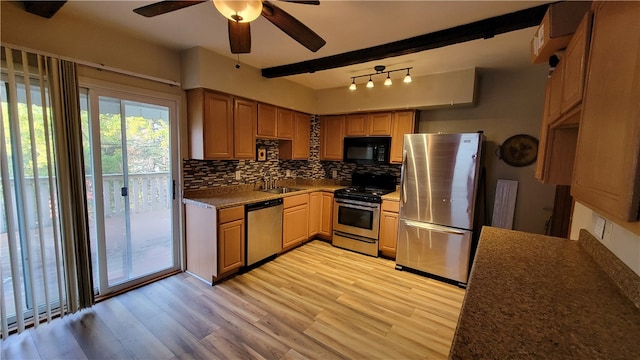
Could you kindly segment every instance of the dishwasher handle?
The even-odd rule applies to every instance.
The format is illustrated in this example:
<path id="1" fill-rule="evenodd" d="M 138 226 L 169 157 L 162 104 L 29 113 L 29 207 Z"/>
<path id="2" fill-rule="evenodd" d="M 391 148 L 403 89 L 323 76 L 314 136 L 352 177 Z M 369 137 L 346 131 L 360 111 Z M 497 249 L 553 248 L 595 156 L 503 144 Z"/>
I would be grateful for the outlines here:
<path id="1" fill-rule="evenodd" d="M 271 207 L 276 206 L 283 204 L 283 202 L 282 198 L 276 198 L 278 199 L 273 199 L 265 201 L 262 201 L 245 205 L 245 211 L 250 212 L 248 211 L 253 211 Z"/>

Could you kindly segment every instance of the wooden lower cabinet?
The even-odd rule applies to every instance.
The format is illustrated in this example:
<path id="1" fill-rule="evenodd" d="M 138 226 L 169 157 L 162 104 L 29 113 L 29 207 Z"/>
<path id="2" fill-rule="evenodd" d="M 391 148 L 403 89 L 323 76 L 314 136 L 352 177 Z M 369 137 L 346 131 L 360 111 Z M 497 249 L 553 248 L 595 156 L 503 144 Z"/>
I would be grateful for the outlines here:
<path id="1" fill-rule="evenodd" d="M 331 239 L 332 233 L 333 194 L 328 192 L 323 192 L 320 191 L 309 194 L 309 218 L 308 222 L 309 226 L 309 231 L 308 235 L 309 239 L 317 236 L 327 240 Z"/>
<path id="2" fill-rule="evenodd" d="M 218 225 L 218 247 L 219 251 L 218 256 L 219 273 L 225 273 L 240 268 L 243 264 L 244 253 L 243 249 L 244 241 L 244 219 L 242 219 Z"/>
<path id="3" fill-rule="evenodd" d="M 309 195 L 309 207 L 308 230 L 308 238 L 311 239 L 319 233 L 322 214 L 322 192 L 314 192 Z"/>
<path id="4" fill-rule="evenodd" d="M 379 242 L 379 251 L 384 256 L 394 258 L 396 257 L 396 250 L 398 226 L 399 201 L 394 201 L 384 200 L 381 207 Z"/>
<path id="5" fill-rule="evenodd" d="M 208 282 L 213 283 L 234 273 L 243 265 L 245 236 L 244 231 L 244 206 L 240 206 L 218 210 L 213 207 L 188 203 L 185 206 L 187 270 Z"/>
<path id="6" fill-rule="evenodd" d="M 320 228 L 318 234 L 322 237 L 326 239 L 331 239 L 332 235 L 333 221 L 333 193 L 322 192 L 321 203 L 321 215 Z"/>
<path id="7" fill-rule="evenodd" d="M 282 249 L 285 251 L 301 244 L 308 238 L 309 198 L 309 194 L 303 194 L 284 198 L 283 203 L 284 207 L 283 214 L 283 230 Z"/>

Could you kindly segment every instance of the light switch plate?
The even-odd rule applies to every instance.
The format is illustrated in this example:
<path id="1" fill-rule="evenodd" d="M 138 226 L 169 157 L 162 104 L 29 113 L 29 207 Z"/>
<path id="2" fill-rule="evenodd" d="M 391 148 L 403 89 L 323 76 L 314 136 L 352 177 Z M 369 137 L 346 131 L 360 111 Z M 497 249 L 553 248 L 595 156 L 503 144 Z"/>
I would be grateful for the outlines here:
<path id="1" fill-rule="evenodd" d="M 286 172 L 286 177 L 291 177 L 291 170 L 287 169 Z"/>
<path id="2" fill-rule="evenodd" d="M 237 180 L 241 180 L 241 171 L 239 170 L 238 169 L 235 173 L 235 179 Z"/>
<path id="3" fill-rule="evenodd" d="M 337 177 L 337 170 L 333 170 L 332 173 L 332 179 L 336 179 Z"/>

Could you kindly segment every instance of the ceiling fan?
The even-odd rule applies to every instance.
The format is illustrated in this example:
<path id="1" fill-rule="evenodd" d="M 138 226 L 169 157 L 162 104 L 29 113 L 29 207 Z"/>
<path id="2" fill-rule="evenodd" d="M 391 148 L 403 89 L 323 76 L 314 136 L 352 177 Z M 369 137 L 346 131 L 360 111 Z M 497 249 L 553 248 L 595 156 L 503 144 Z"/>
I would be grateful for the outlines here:
<path id="1" fill-rule="evenodd" d="M 230 48 L 232 54 L 249 53 L 251 48 L 250 22 L 254 20 L 261 15 L 272 23 L 292 38 L 313 52 L 315 52 L 327 43 L 326 41 L 301 22 L 269 1 L 252 0 L 248 1 L 228 0 L 203 0 L 181 1 L 169 1 L 165 0 L 134 9 L 133 11 L 146 17 L 152 17 L 181 9 L 204 2 L 212 1 L 219 12 L 228 18 L 228 28 Z M 319 5 L 319 1 L 280 0 L 300 4 Z"/>

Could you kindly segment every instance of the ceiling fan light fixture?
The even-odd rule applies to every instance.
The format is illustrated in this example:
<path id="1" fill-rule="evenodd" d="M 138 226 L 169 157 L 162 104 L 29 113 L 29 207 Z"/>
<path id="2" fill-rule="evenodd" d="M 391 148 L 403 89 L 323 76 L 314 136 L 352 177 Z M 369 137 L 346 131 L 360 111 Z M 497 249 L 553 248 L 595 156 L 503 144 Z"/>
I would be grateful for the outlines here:
<path id="1" fill-rule="evenodd" d="M 388 72 L 387 75 L 388 75 L 384 82 L 385 87 L 386 86 L 390 86 L 392 85 L 392 81 L 390 77 L 390 72 Z"/>
<path id="2" fill-rule="evenodd" d="M 403 81 L 405 83 L 411 83 L 412 81 L 412 79 L 409 72 L 409 69 L 407 69 L 407 73 L 404 78 Z"/>
<path id="3" fill-rule="evenodd" d="M 222 15 L 231 20 L 243 23 L 250 22 L 256 19 L 261 15 L 262 9 L 262 1 L 258 0 L 243 0 L 245 1 L 237 0 L 211 0 L 216 8 Z"/>
<path id="4" fill-rule="evenodd" d="M 355 78 L 352 78 L 352 82 L 349 87 L 349 90 L 354 91 L 358 88 L 357 87 L 355 83 Z"/>
<path id="5" fill-rule="evenodd" d="M 369 76 L 369 79 L 366 85 L 367 88 L 373 88 L 374 86 L 374 84 L 372 80 L 371 76 Z"/>

